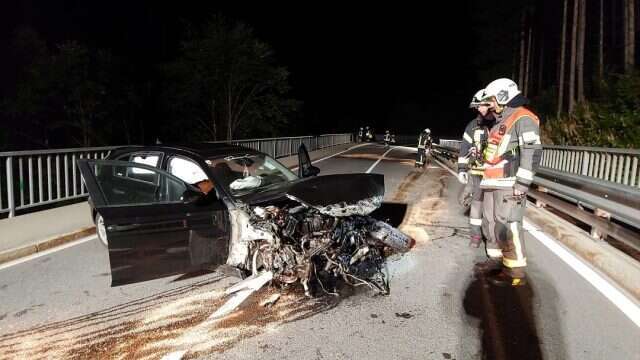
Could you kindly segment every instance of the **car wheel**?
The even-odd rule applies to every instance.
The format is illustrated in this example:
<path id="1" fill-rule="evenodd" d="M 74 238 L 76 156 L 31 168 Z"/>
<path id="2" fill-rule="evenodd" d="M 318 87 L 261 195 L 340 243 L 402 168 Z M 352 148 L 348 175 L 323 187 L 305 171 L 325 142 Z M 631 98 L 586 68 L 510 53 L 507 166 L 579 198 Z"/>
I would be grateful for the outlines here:
<path id="1" fill-rule="evenodd" d="M 97 212 L 95 218 L 96 230 L 97 236 L 101 243 L 106 247 L 108 247 L 107 235 L 103 217 L 98 213 Z"/>

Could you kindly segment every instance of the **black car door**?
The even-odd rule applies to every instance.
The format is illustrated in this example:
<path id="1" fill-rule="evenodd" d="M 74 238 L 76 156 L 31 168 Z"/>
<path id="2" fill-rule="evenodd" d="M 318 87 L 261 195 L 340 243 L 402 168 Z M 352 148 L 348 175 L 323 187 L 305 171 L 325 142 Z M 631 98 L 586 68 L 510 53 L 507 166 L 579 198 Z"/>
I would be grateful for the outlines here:
<path id="1" fill-rule="evenodd" d="M 151 166 L 132 162 L 97 160 L 80 160 L 78 164 L 86 186 L 97 210 L 103 216 L 107 233 L 112 280 L 112 286 L 134 283 L 187 272 L 225 263 L 227 259 L 230 233 L 229 219 L 226 207 L 216 196 L 214 191 L 205 196 L 195 188 L 170 174 Z"/>

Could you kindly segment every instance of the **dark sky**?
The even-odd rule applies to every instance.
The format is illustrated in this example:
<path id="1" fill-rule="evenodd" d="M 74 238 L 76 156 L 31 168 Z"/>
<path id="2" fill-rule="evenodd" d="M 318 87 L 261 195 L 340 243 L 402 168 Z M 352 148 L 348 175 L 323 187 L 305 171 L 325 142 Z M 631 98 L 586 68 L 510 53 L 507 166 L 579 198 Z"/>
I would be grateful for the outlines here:
<path id="1" fill-rule="evenodd" d="M 466 107 L 475 90 L 483 85 L 478 83 L 471 62 L 474 50 L 469 1 L 448 1 L 449 5 L 435 7 L 429 2 L 413 6 L 365 3 L 358 5 L 322 2 L 315 5 L 303 2 L 279 5 L 257 5 L 253 2 L 232 1 L 223 6 L 218 2 L 170 2 L 166 4 L 156 1 L 68 1 L 24 0 L 2 15 L 2 40 L 5 45 L 16 25 L 31 25 L 51 44 L 70 39 L 78 40 L 95 47 L 106 48 L 140 67 L 141 72 L 173 57 L 177 54 L 186 23 L 201 24 L 216 12 L 251 24 L 259 37 L 273 46 L 279 62 L 290 70 L 294 96 L 305 103 L 303 119 L 313 131 L 327 132 L 342 131 L 361 125 L 374 125 L 380 130 L 387 127 L 401 133 L 415 133 L 428 126 L 445 135 L 459 134 L 472 114 Z"/>

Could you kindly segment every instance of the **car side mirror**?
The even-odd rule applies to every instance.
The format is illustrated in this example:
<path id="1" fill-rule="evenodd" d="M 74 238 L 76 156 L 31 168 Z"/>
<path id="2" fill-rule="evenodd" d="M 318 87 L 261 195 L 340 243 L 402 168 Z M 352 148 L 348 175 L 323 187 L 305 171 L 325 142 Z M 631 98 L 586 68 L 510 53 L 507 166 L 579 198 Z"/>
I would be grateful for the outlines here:
<path id="1" fill-rule="evenodd" d="M 298 167 L 298 176 L 301 178 L 309 177 L 318 175 L 320 173 L 320 169 L 312 165 L 310 158 L 305 145 L 302 143 L 299 148 L 298 153 L 299 166 Z"/>
<path id="2" fill-rule="evenodd" d="M 301 177 L 307 177 L 316 176 L 320 173 L 320 169 L 318 167 L 311 165 L 303 171 L 303 176 Z"/>

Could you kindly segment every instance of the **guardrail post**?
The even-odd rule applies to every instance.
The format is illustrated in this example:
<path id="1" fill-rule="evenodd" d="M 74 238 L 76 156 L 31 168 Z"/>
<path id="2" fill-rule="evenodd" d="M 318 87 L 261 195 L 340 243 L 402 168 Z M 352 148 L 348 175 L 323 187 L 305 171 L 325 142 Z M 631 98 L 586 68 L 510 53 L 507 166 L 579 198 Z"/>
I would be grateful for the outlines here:
<path id="1" fill-rule="evenodd" d="M 7 194 L 9 214 L 10 218 L 15 216 L 15 199 L 13 179 L 13 163 L 12 158 L 13 157 L 9 156 L 6 161 L 7 185 Z"/>

